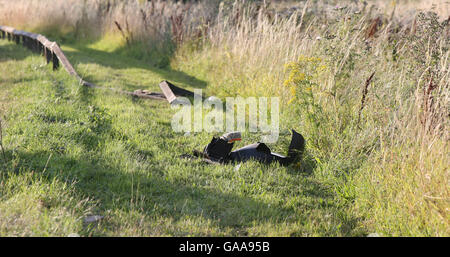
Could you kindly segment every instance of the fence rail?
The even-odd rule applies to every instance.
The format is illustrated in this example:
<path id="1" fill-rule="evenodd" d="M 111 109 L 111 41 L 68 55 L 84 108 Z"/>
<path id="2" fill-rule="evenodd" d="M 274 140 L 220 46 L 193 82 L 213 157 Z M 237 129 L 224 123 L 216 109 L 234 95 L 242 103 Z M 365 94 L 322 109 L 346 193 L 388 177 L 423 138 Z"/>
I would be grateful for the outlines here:
<path id="1" fill-rule="evenodd" d="M 156 92 L 152 92 L 145 90 L 137 90 L 133 92 L 111 88 L 101 87 L 89 82 L 83 80 L 75 70 L 57 43 L 49 40 L 43 35 L 17 30 L 14 28 L 6 26 L 0 26 L 0 38 L 15 42 L 17 44 L 21 44 L 34 52 L 42 55 L 46 60 L 48 65 L 51 61 L 53 65 L 53 70 L 57 70 L 60 65 L 72 76 L 76 77 L 80 84 L 92 88 L 96 88 L 107 89 L 118 93 L 147 99 L 166 100 L 170 103 L 173 102 L 176 97 L 175 95 L 191 96 L 195 95 L 192 92 L 175 86 L 167 81 L 162 81 L 159 85 L 163 93 Z"/>

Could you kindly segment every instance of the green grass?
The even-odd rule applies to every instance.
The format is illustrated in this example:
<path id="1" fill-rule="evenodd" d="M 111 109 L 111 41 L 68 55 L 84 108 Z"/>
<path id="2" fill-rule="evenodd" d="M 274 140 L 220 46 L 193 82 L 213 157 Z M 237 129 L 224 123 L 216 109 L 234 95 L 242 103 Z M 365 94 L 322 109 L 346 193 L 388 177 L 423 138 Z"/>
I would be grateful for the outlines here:
<path id="1" fill-rule="evenodd" d="M 135 99 L 103 89 L 90 89 L 82 87 L 62 70 L 53 72 L 43 59 L 12 43 L 0 41 L 0 116 L 2 122 L 5 157 L 0 151 L 0 235 L 67 235 L 75 233 L 85 236 L 362 236 L 372 233 L 389 236 L 449 236 L 448 137 L 449 47 L 445 24 L 434 14 L 417 13 L 415 23 L 400 22 L 387 12 L 382 19 L 383 24 L 372 37 L 366 38 L 368 29 L 381 12 L 343 13 L 317 20 L 305 18 L 302 28 L 295 19 L 274 21 L 262 11 L 255 17 L 249 16 L 238 22 L 222 18 L 208 27 L 210 33 L 204 37 L 187 39 L 175 47 L 168 38 L 152 37 L 151 33 L 127 46 L 121 34 L 103 33 L 79 38 L 50 27 L 50 37 L 60 44 L 82 78 L 101 86 L 132 91 L 141 88 L 159 92 L 158 83 L 165 79 L 187 89 L 201 88 L 207 96 L 280 96 L 281 135 L 278 142 L 269 146 L 276 152 L 284 153 L 289 142 L 289 129 L 294 128 L 305 136 L 307 144 L 303 162 L 287 167 L 267 166 L 252 162 L 243 164 L 238 170 L 234 165 L 206 165 L 199 160 L 191 161 L 178 157 L 207 145 L 213 133 L 176 134 L 171 128 L 172 110 L 166 102 Z M 260 140 L 259 133 L 244 133 L 244 139 L 237 147 Z M 84 224 L 83 219 L 90 215 L 101 215 L 105 217 L 99 224 Z M 45 26 L 32 31 L 44 33 Z"/>
<path id="2" fill-rule="evenodd" d="M 348 207 L 353 203 L 344 197 L 350 193 L 342 182 L 336 182 L 335 177 L 312 172 L 313 162 L 306 158 L 311 168 L 282 167 L 276 164 L 267 166 L 253 162 L 245 163 L 237 171 L 233 165 L 208 165 L 198 161 L 180 160 L 179 155 L 190 152 L 194 148 L 201 149 L 210 139 L 213 134 L 201 133 L 186 135 L 173 132 L 170 123 L 173 111 L 166 102 L 135 99 L 104 90 L 83 88 L 63 70 L 52 72 L 50 66 L 44 65 L 44 60 L 21 47 L 5 41 L 0 41 L 0 108 L 3 127 L 3 141 L 7 160 L 1 159 L 0 208 L 0 236 L 66 236 L 72 233 L 88 236 L 349 236 L 369 234 L 362 225 L 363 218 Z M 185 88 L 206 88 L 208 83 L 180 71 L 156 68 L 136 59 L 127 57 L 112 49 L 102 49 L 94 45 L 62 45 L 63 49 L 77 70 L 86 80 L 99 85 L 129 90 L 142 89 L 158 90 L 158 83 L 165 78 Z M 82 223 L 86 215 L 101 215 L 106 217 L 95 225 Z M 286 148 L 288 139 L 283 137 L 275 149 L 281 151 Z M 258 139 L 257 135 L 250 135 L 238 144 L 243 145 Z"/>

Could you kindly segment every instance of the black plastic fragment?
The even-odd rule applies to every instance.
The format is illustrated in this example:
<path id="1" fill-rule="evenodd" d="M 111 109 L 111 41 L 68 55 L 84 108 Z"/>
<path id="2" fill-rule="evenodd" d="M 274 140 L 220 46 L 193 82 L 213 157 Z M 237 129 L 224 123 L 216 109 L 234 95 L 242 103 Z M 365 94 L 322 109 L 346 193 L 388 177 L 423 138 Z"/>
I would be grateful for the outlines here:
<path id="1" fill-rule="evenodd" d="M 204 153 L 207 158 L 213 161 L 220 162 L 225 162 L 229 161 L 229 154 L 231 151 L 233 147 L 233 143 L 229 143 L 221 138 L 219 138 L 213 137 L 212 141 L 206 146 L 203 153 Z"/>
<path id="2" fill-rule="evenodd" d="M 211 141 L 205 148 L 202 154 L 198 154 L 198 151 L 194 151 L 194 156 L 201 157 L 217 163 L 241 162 L 245 162 L 250 160 L 254 160 L 265 164 L 269 164 L 273 162 L 278 162 L 282 165 L 288 165 L 301 159 L 304 151 L 305 144 L 305 140 L 302 135 L 293 130 L 292 131 L 292 135 L 291 142 L 289 146 L 287 156 L 285 156 L 271 152 L 270 148 L 265 144 L 260 142 L 248 145 L 237 150 L 231 151 L 235 142 L 230 143 L 220 138 L 214 137 Z"/>

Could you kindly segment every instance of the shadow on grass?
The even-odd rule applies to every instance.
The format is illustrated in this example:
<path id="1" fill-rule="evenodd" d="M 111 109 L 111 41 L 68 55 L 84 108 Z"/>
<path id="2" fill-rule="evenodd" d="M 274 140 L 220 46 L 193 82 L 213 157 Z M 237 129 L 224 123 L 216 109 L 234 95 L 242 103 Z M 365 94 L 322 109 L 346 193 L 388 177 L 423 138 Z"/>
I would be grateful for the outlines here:
<path id="1" fill-rule="evenodd" d="M 208 84 L 204 81 L 200 80 L 181 71 L 172 69 L 168 63 L 159 68 L 157 64 L 143 61 L 127 56 L 126 51 L 134 46 L 117 48 L 114 52 L 109 52 L 93 49 L 79 43 L 77 44 L 68 44 L 73 50 L 64 50 L 65 55 L 76 69 L 77 64 L 96 64 L 116 70 L 129 69 L 139 69 L 143 72 L 151 72 L 160 76 L 164 80 L 168 80 L 174 83 L 181 83 L 196 88 L 205 88 Z M 0 62 L 11 60 L 22 60 L 31 55 L 39 56 L 33 53 L 22 45 L 17 45 L 4 39 L 0 39 Z M 92 75 L 95 71 L 84 72 L 78 69 L 75 70 L 86 80 L 95 84 L 101 84 L 104 82 Z M 130 89 L 140 89 L 141 87 L 132 84 L 126 81 L 120 83 Z M 171 55 L 166 57 L 170 59 Z M 145 84 L 145 80 L 141 83 Z M 2 40 L 6 43 L 1 43 Z"/>
<path id="2" fill-rule="evenodd" d="M 151 72 L 157 74 L 164 79 L 172 82 L 186 84 L 195 88 L 205 88 L 208 84 L 204 81 L 200 80 L 181 71 L 174 70 L 170 68 L 170 65 L 160 68 L 152 64 L 123 55 L 123 49 L 117 49 L 116 51 L 112 52 L 101 51 L 84 46 L 74 45 L 70 45 L 76 51 L 69 50 L 65 50 L 65 53 L 74 66 L 77 64 L 96 64 L 116 70 L 128 69 L 133 68 L 142 70 L 142 72 Z M 90 71 L 83 77 L 88 81 L 98 84 L 102 83 L 102 81 L 98 81 L 94 76 L 89 75 Z M 135 85 L 128 84 L 125 86 L 135 89 Z"/>
<path id="3" fill-rule="evenodd" d="M 32 54 L 32 52 L 26 48 L 21 45 L 16 44 L 11 41 L 8 42 L 7 39 L 0 39 L 0 62 L 4 62 L 9 60 L 13 60 L 17 61 L 18 60 L 22 60 L 28 57 L 28 56 Z"/>
<path id="4" fill-rule="evenodd" d="M 145 235 L 150 235 L 154 229 L 162 229 L 154 226 L 155 222 L 170 221 L 176 224 L 185 222 L 186 219 L 199 218 L 208 222 L 233 236 L 248 236 L 247 228 L 266 223 L 277 225 L 284 225 L 289 222 L 309 223 L 309 213 L 316 208 L 329 209 L 328 213 L 336 208 L 331 202 L 334 197 L 327 188 L 312 179 L 307 178 L 297 186 L 302 187 L 302 195 L 311 199 L 301 203 L 301 210 L 293 206 L 286 207 L 283 201 L 269 205 L 265 202 L 254 198 L 233 193 L 222 192 L 213 188 L 192 185 L 195 180 L 176 179 L 172 180 L 167 179 L 166 165 L 174 160 L 157 160 L 152 150 L 133 144 L 122 131 L 115 129 L 107 121 L 97 124 L 102 127 L 97 130 L 95 125 L 88 133 L 84 130 L 74 133 L 63 134 L 63 138 L 56 140 L 48 135 L 51 147 L 47 150 L 36 151 L 28 150 L 16 150 L 14 156 L 10 151 L 6 153 L 12 167 L 8 169 L 12 172 L 31 170 L 38 174 L 45 169 L 45 175 L 49 182 L 56 178 L 66 181 L 78 181 L 75 185 L 77 191 L 99 203 L 95 214 L 106 216 L 99 229 L 85 228 L 84 235 L 104 236 L 123 228 L 123 223 L 132 222 L 110 214 L 110 211 L 130 214 L 130 218 L 137 215 L 148 220 L 147 227 L 140 232 Z M 97 154 L 111 138 L 116 142 L 120 142 L 124 144 L 130 157 L 125 159 L 145 163 L 144 168 L 131 171 L 120 163 L 115 162 L 114 157 L 103 154 Z M 36 117 L 37 121 L 50 126 L 56 123 L 74 123 L 76 119 L 67 115 L 45 115 Z M 163 234 L 178 236 L 188 236 L 193 235 L 189 228 L 167 227 L 163 226 Z M 71 157 L 64 142 L 73 142 L 84 154 L 80 157 Z M 92 105 L 90 91 L 81 91 L 79 98 L 87 105 Z M 194 170 L 205 164 L 185 161 L 180 161 L 189 169 Z M 302 236 L 302 230 L 291 234 L 293 236 Z M 349 223 L 345 227 L 355 228 L 356 223 Z M 195 235 L 208 235 L 205 231 Z M 161 124 L 169 129 L 170 124 Z M 53 88 L 54 92 L 62 89 Z M 321 206 L 322 201 L 328 204 Z M 353 231 L 349 228 L 348 235 Z M 207 181 L 203 178 L 201 184 Z M 324 234 L 330 233 L 324 230 Z"/>
<path id="5" fill-rule="evenodd" d="M 69 181 L 78 181 L 75 185 L 79 192 L 99 202 L 96 214 L 103 215 L 107 218 L 102 223 L 103 229 L 114 230 L 119 229 L 124 221 L 108 216 L 108 211 L 112 210 L 128 213 L 137 213 L 147 218 L 168 219 L 175 223 L 187 217 L 199 217 L 206 220 L 226 231 L 231 231 L 231 236 L 244 236 L 248 235 L 245 229 L 255 224 L 263 224 L 267 222 L 277 225 L 292 221 L 309 222 L 308 214 L 299 213 L 299 209 L 283 206 L 282 202 L 271 205 L 249 197 L 191 185 L 189 181 L 168 181 L 161 163 L 155 162 L 152 169 L 136 172 L 127 171 L 104 158 L 98 157 L 73 158 L 63 153 L 55 151 L 25 152 L 21 151 L 15 153 L 15 163 L 27 169 L 15 168 L 15 171 L 24 170 L 42 171 L 46 167 L 46 178 L 50 181 L 56 177 Z M 317 208 L 331 211 L 336 210 L 336 206 L 333 202 L 333 196 L 329 189 L 311 179 L 307 179 L 305 183 L 298 185 L 303 187 L 302 194 L 312 199 L 302 203 L 302 208 L 307 213 Z M 340 229 L 344 235 L 351 235 L 358 224 L 360 220 L 344 215 L 335 217 L 334 223 L 341 224 Z M 147 162 L 153 162 L 153 152 L 137 147 L 132 147 L 136 157 Z M 90 142 L 82 142 L 87 152 L 96 151 L 95 147 L 86 147 L 90 145 L 96 145 L 103 138 L 94 136 L 96 143 Z M 176 236 L 188 236 L 193 234 L 188 230 L 183 231 L 178 228 L 167 233 Z M 107 235 L 101 230 L 89 230 L 82 233 L 97 236 Z M 302 231 L 291 233 L 291 236 L 302 236 Z M 13 158 L 11 153 L 7 152 L 7 159 Z M 48 162 L 51 153 L 53 158 Z M 331 232 L 323 231 L 325 235 Z M 135 195 L 138 190 L 140 195 Z"/>
<path id="6" fill-rule="evenodd" d="M 46 170 L 47 179 L 51 181 L 55 176 L 70 181 L 77 181 L 76 188 L 85 195 L 95 199 L 100 203 L 98 214 L 106 216 L 106 221 L 103 225 L 107 227 L 119 227 L 118 221 L 108 219 L 104 212 L 115 208 L 121 211 L 136 211 L 148 217 L 154 216 L 168 218 L 176 222 L 185 217 L 194 217 L 201 216 L 222 228 L 228 228 L 236 232 L 255 221 L 270 221 L 278 223 L 295 214 L 295 210 L 278 206 L 271 206 L 248 197 L 243 197 L 228 193 L 218 192 L 214 190 L 195 187 L 179 182 L 175 183 L 167 181 L 159 171 L 151 171 L 147 174 L 139 173 L 130 174 L 100 158 L 86 159 L 75 159 L 59 154 L 54 154 Z M 16 152 L 15 156 L 20 159 L 21 166 L 31 170 L 43 171 L 49 157 L 50 152 L 38 152 L 34 153 Z M 137 187 L 141 196 L 145 196 L 144 200 L 138 203 L 138 209 L 133 205 L 133 201 L 138 201 L 130 190 Z M 190 231 L 173 232 L 175 236 L 190 235 Z M 99 230 L 94 235 L 103 235 Z M 9 151 L 6 155 L 11 158 Z"/>

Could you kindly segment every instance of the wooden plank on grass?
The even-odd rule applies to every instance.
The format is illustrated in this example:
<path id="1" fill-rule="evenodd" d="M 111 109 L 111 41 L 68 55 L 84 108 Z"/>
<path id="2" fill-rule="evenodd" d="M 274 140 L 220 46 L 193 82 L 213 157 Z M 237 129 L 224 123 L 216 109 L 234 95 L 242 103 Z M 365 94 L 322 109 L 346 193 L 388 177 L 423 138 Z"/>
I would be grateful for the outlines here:
<path id="1" fill-rule="evenodd" d="M 164 95 L 169 103 L 171 103 L 176 100 L 176 97 L 169 85 L 170 84 L 166 81 L 162 81 L 159 85 Z"/>

